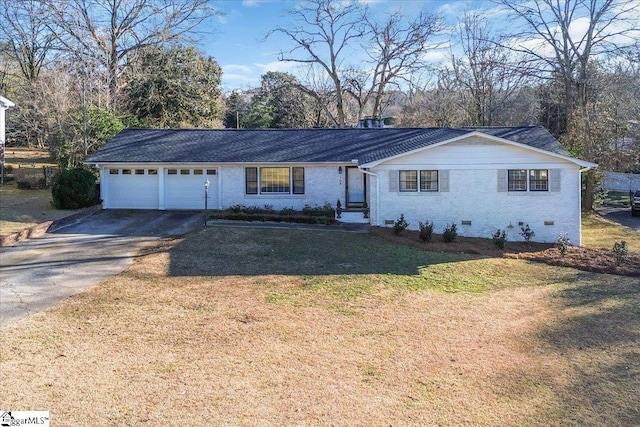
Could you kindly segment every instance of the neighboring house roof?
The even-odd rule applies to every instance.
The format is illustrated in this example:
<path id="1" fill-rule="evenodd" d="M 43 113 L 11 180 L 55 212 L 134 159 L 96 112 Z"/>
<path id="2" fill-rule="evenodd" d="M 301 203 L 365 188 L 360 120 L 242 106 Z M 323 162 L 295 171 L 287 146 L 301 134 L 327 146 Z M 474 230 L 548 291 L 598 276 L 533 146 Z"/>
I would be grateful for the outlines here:
<path id="1" fill-rule="evenodd" d="M 373 129 L 351 128 L 329 129 L 132 129 L 123 130 L 96 152 L 86 159 L 86 163 L 189 163 L 193 162 L 222 163 L 315 163 L 348 162 L 356 159 L 361 164 L 382 160 L 451 140 L 459 139 L 467 135 L 482 133 L 492 138 L 506 140 L 564 157 L 572 157 L 551 134 L 540 126 L 520 127 L 448 128 L 391 128 Z"/>

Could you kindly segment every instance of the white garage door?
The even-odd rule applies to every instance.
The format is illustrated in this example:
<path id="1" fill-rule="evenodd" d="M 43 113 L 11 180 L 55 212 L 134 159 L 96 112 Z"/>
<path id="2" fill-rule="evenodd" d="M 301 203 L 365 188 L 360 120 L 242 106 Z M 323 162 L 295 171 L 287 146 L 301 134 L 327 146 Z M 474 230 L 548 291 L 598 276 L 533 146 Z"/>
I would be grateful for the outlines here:
<path id="1" fill-rule="evenodd" d="M 170 168 L 165 170 L 164 184 L 165 188 L 165 205 L 166 209 L 204 209 L 205 197 L 205 189 L 204 185 L 205 181 L 209 180 L 208 201 L 208 207 L 213 209 L 217 207 L 217 198 L 215 193 L 217 190 L 217 169 L 181 168 Z"/>
<path id="2" fill-rule="evenodd" d="M 109 169 L 107 177 L 105 200 L 108 208 L 158 209 L 159 205 L 158 190 L 158 169 Z"/>

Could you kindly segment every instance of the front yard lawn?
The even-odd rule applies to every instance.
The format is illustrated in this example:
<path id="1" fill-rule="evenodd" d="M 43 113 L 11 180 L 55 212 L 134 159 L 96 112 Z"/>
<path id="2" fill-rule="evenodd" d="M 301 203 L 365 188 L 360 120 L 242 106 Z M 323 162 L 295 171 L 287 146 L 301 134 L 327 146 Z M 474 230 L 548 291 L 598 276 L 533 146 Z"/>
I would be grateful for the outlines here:
<path id="1" fill-rule="evenodd" d="M 48 310 L 3 328 L 0 352 L 1 407 L 13 409 L 51 410 L 51 418 L 67 425 L 234 425 L 263 426 L 300 425 L 321 426 L 456 425 L 481 426 L 640 425 L 637 397 L 640 390 L 640 287 L 637 278 L 598 274 L 512 259 L 429 252 L 388 242 L 372 235 L 317 231 L 209 227 L 141 255 L 129 270 Z"/>
<path id="2" fill-rule="evenodd" d="M 18 189 L 16 181 L 0 185 L 0 236 L 5 236 L 20 231 L 38 224 L 44 222 L 61 218 L 73 214 L 75 211 L 57 209 L 53 206 L 52 201 L 51 189 Z"/>

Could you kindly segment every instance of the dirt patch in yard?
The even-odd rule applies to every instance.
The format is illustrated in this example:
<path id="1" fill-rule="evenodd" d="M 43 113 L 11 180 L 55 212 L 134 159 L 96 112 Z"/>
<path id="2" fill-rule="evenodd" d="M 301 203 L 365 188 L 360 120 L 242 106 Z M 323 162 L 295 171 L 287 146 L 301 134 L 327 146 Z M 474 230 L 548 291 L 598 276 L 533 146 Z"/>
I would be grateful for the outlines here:
<path id="1" fill-rule="evenodd" d="M 563 257 L 555 245 L 549 244 L 518 242 L 507 242 L 504 250 L 496 248 L 491 239 L 463 237 L 458 236 L 454 242 L 445 243 L 441 235 L 434 235 L 431 242 L 424 243 L 419 240 L 417 231 L 404 230 L 400 235 L 396 235 L 391 228 L 372 227 L 371 233 L 388 241 L 428 251 L 454 253 L 470 254 L 491 257 L 503 257 L 544 263 L 550 265 L 574 268 L 584 271 L 635 277 L 640 277 L 640 253 L 634 252 L 629 252 L 627 258 L 621 264 L 617 266 L 616 257 L 613 251 L 609 249 L 588 247 L 570 247 L 567 254 Z"/>

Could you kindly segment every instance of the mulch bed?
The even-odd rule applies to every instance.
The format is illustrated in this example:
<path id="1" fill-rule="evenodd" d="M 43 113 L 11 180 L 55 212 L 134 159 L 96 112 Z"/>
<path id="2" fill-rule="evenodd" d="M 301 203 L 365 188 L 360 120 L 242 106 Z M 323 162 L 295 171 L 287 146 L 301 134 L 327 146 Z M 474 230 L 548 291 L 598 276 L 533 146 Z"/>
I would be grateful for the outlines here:
<path id="1" fill-rule="evenodd" d="M 568 252 L 563 258 L 553 244 L 514 242 L 507 242 L 504 251 L 496 248 L 491 239 L 464 237 L 458 236 L 453 243 L 445 243 L 440 235 L 434 234 L 431 242 L 425 244 L 419 240 L 417 231 L 404 230 L 400 235 L 396 235 L 391 228 L 371 227 L 371 234 L 392 242 L 428 251 L 452 253 L 461 253 L 492 257 L 501 257 L 545 263 L 549 265 L 568 267 L 591 272 L 620 275 L 625 276 L 640 277 L 640 254 L 630 252 L 627 259 L 620 266 L 616 266 L 614 251 L 600 248 L 570 247 Z"/>

